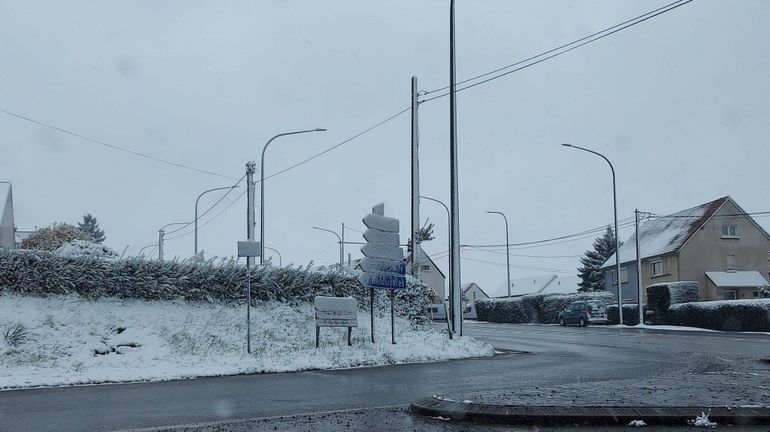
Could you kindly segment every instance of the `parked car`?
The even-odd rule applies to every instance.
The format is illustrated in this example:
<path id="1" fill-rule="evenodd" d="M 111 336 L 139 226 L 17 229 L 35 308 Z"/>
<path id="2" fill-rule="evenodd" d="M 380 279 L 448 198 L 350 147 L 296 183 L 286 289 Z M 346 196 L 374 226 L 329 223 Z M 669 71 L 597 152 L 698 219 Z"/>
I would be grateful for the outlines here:
<path id="1" fill-rule="evenodd" d="M 595 301 L 581 301 L 574 302 L 567 306 L 564 310 L 559 313 L 558 321 L 560 325 L 564 326 L 568 324 L 576 324 L 581 327 L 586 326 L 590 323 L 608 322 L 606 306 L 603 302 Z"/>

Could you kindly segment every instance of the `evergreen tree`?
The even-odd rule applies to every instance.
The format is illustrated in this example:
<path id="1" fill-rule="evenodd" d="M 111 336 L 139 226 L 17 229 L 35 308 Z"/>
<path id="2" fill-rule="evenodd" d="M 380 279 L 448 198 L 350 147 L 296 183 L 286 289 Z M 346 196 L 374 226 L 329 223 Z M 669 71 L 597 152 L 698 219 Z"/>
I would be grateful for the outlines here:
<path id="1" fill-rule="evenodd" d="M 100 244 L 104 241 L 106 237 L 104 231 L 100 228 L 96 218 L 89 213 L 83 216 L 83 222 L 78 223 L 80 230 L 86 233 L 91 237 L 93 242 Z"/>
<path id="2" fill-rule="evenodd" d="M 578 268 L 578 274 L 581 279 L 579 291 L 582 292 L 603 291 L 605 288 L 604 274 L 600 267 L 615 253 L 615 236 L 614 231 L 611 226 L 607 226 L 605 233 L 596 239 L 593 244 L 594 250 L 586 251 L 585 255 L 580 259 L 582 266 Z"/>

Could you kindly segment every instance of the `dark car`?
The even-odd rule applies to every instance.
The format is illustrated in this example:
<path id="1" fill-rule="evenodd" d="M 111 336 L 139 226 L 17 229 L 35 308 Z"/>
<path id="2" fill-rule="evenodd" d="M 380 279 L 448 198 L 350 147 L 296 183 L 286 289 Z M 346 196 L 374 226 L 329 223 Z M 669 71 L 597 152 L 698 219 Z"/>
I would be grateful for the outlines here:
<path id="1" fill-rule="evenodd" d="M 562 311 L 559 314 L 558 320 L 560 325 L 564 326 L 568 324 L 576 324 L 582 327 L 587 326 L 591 318 L 592 306 L 589 302 L 579 301 L 570 304 Z"/>

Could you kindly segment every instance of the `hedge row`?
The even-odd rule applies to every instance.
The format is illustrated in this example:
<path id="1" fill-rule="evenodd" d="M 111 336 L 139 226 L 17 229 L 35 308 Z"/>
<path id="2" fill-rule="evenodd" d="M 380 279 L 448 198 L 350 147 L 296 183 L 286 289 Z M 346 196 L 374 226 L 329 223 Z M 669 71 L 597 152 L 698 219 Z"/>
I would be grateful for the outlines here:
<path id="1" fill-rule="evenodd" d="M 770 299 L 762 299 L 758 300 L 734 300 L 688 303 L 673 305 L 668 309 L 667 320 L 669 324 L 695 327 L 726 331 L 751 331 L 766 332 L 770 331 Z"/>
<path id="2" fill-rule="evenodd" d="M 559 295 L 534 295 L 511 299 L 487 299 L 479 300 L 475 303 L 478 319 L 482 321 L 513 323 L 544 323 L 549 324 L 558 322 L 558 315 L 568 304 L 578 301 L 596 300 L 610 303 L 615 297 L 609 292 L 593 292 Z"/>
<path id="3" fill-rule="evenodd" d="M 700 301 L 699 288 L 698 283 L 693 281 L 680 281 L 678 282 L 673 282 L 654 284 L 646 287 L 648 309 L 653 311 L 653 319 L 655 324 L 661 324 L 668 322 L 667 315 L 668 311 L 671 305 L 685 303 L 696 302 Z"/>
<path id="4" fill-rule="evenodd" d="M 635 325 L 639 324 L 638 307 L 637 305 L 625 304 L 623 306 L 623 324 L 628 325 Z M 609 324 L 619 324 L 618 307 L 616 304 L 607 306 L 607 313 Z M 647 309 L 643 304 L 643 313 L 646 313 Z"/>
<path id="5" fill-rule="evenodd" d="M 75 294 L 94 299 L 102 297 L 133 298 L 152 300 L 165 300 L 180 299 L 196 301 L 245 301 L 247 274 L 245 266 L 231 259 L 209 260 L 204 262 L 180 261 L 160 261 L 132 258 L 110 261 L 92 257 L 68 257 L 40 251 L 0 251 L 0 292 L 42 296 L 60 294 Z M 289 303 L 310 302 L 316 295 L 354 296 L 362 307 L 369 304 L 369 291 L 359 284 L 355 275 L 338 271 L 321 272 L 311 271 L 310 266 L 288 267 L 256 266 L 251 269 L 252 299 L 259 301 L 275 300 Z M 408 289 L 398 291 L 396 305 L 401 314 L 411 316 L 420 315 L 427 304 L 429 289 L 423 284 L 408 276 Z M 377 290 L 377 304 L 383 308 L 390 307 L 385 290 Z"/>

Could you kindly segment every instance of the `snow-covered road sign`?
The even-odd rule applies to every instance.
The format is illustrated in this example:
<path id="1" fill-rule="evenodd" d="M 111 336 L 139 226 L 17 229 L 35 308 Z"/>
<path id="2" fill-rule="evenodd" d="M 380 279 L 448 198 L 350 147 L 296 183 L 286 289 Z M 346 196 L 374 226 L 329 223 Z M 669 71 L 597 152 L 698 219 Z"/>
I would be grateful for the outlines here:
<path id="1" fill-rule="evenodd" d="M 405 272 L 405 266 L 403 260 L 403 251 L 399 245 L 399 219 L 384 217 L 384 204 L 380 204 L 373 207 L 372 212 L 363 218 L 364 225 L 368 228 L 364 234 L 367 243 L 360 249 L 365 257 L 361 262 L 362 273 L 359 277 L 359 281 L 365 286 L 371 288 L 402 289 L 406 287 Z"/>

